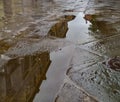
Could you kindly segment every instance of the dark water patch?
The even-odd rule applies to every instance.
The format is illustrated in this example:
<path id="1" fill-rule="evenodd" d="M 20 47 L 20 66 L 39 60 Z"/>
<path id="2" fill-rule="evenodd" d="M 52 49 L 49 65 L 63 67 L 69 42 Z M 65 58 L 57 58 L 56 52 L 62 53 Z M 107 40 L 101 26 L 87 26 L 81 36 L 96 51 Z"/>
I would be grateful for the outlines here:
<path id="1" fill-rule="evenodd" d="M 53 26 L 51 28 L 48 33 L 48 35 L 57 37 L 61 38 L 65 38 L 66 36 L 67 30 L 68 32 L 68 22 L 74 19 L 76 17 L 73 15 L 66 15 L 62 17 L 61 17 L 60 21 Z"/>
<path id="2" fill-rule="evenodd" d="M 51 37 L 51 38 L 46 37 L 40 41 L 40 39 L 36 38 L 25 38 L 21 40 L 14 45 L 10 48 L 7 49 L 7 52 L 4 52 L 0 57 L 0 64 L 1 62 L 0 68 L 1 72 L 0 77 L 1 84 L 0 82 L 0 91 L 1 95 L 0 98 L 0 102 L 9 102 L 13 101 L 18 102 L 29 102 L 33 101 L 35 96 L 36 96 L 35 100 L 37 99 L 35 102 L 38 102 L 38 99 L 43 102 L 42 100 L 48 100 L 52 102 L 53 99 L 54 101 L 54 97 L 58 90 L 64 78 L 64 73 L 69 66 L 69 65 L 74 48 L 73 46 L 68 46 L 68 45 L 72 44 L 61 39 L 55 39 Z M 43 80 L 47 80 L 45 81 L 44 82 L 42 86 L 41 85 Z M 51 94 L 52 95 L 49 94 L 48 96 L 49 90 Z M 46 99 L 44 95 L 48 97 Z M 48 69 L 49 67 L 50 69 L 49 71 Z M 47 71 L 47 69 L 48 70 L 48 74 Z M 5 43 L 0 43 L 3 44 Z M 67 46 L 69 47 L 64 47 Z"/>
<path id="3" fill-rule="evenodd" d="M 39 90 L 39 86 L 40 86 L 43 80 L 46 80 L 46 73 L 48 69 L 51 62 L 50 59 L 49 53 L 48 52 L 44 52 L 40 54 L 23 56 L 15 58 L 11 58 L 5 61 L 7 62 L 5 63 L 0 68 L 0 102 L 31 102 L 36 94 Z"/>
<path id="4" fill-rule="evenodd" d="M 87 24 L 88 20 L 91 24 L 88 28 L 90 32 L 88 33 L 92 36 L 93 36 L 98 39 L 101 38 L 112 36 L 116 34 L 118 34 L 117 29 L 113 27 L 115 26 L 111 25 L 113 24 L 108 21 L 105 21 L 104 19 L 104 15 L 98 14 L 100 15 L 96 14 L 98 15 L 94 14 L 93 15 L 89 14 L 86 14 L 84 17 L 84 18 L 86 21 Z"/>
<path id="5" fill-rule="evenodd" d="M 67 70 L 67 67 L 68 69 L 71 63 L 72 55 L 74 51 L 74 46 L 69 46 L 67 47 L 66 47 L 57 51 L 51 52 L 50 55 L 51 64 L 48 71 L 46 75 L 46 79 L 42 84 L 40 87 L 40 91 L 36 96 L 34 100 L 34 102 L 54 102 L 55 95 L 56 95 L 64 79 L 66 70 Z"/>

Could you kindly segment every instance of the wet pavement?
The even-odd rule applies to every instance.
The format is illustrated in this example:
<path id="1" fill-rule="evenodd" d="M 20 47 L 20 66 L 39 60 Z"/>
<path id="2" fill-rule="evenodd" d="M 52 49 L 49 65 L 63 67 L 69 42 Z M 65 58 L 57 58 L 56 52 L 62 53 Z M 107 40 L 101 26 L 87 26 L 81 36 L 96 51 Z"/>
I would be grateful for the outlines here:
<path id="1" fill-rule="evenodd" d="M 0 102 L 120 102 L 120 77 L 119 72 L 120 66 L 120 62 L 119 58 L 120 54 L 120 24 L 120 11 L 119 0 L 96 0 L 68 0 L 66 1 L 60 0 L 4 0 L 4 1 L 0 0 L 0 64 Z"/>

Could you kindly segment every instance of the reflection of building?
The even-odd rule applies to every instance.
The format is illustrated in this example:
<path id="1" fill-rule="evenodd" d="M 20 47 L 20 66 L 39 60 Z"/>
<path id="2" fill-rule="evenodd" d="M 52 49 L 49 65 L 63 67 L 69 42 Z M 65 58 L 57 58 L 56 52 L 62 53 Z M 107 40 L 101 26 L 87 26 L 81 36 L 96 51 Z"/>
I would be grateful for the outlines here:
<path id="1" fill-rule="evenodd" d="M 63 21 L 60 22 L 55 24 L 50 30 L 48 34 L 52 36 L 63 38 L 66 37 L 66 34 L 68 30 L 68 26 L 67 22 Z"/>
<path id="2" fill-rule="evenodd" d="M 49 52 L 43 52 L 42 54 L 38 54 L 30 56 L 27 56 L 16 58 L 10 60 L 0 68 L 0 102 L 28 102 L 32 100 L 37 92 L 39 91 L 39 87 L 42 82 L 42 81 L 46 79 L 46 71 L 47 71 L 50 64 Z"/>
<path id="3" fill-rule="evenodd" d="M 105 37 L 105 35 L 108 36 L 116 33 L 117 30 L 113 27 L 112 27 L 111 23 L 110 25 L 107 21 L 99 21 L 96 20 L 91 22 L 92 24 L 91 26 L 90 24 L 89 30 L 91 30 L 93 32 L 98 33 L 99 30 L 99 33 L 104 35 Z M 101 34 L 101 36 L 102 36 L 102 35 Z"/>
<path id="4" fill-rule="evenodd" d="M 104 21 L 103 19 L 103 21 L 96 18 L 99 18 L 99 16 L 97 15 L 86 14 L 84 17 L 85 21 L 86 19 L 86 24 L 88 20 L 91 24 L 89 28 L 87 28 L 91 31 L 90 34 L 92 35 L 96 38 L 103 38 L 107 36 L 110 36 L 117 33 L 117 31 L 115 27 L 110 23 L 108 21 Z M 101 18 L 105 17 L 103 16 L 104 17 L 100 16 Z"/>
<path id="5" fill-rule="evenodd" d="M 61 21 L 57 23 L 53 26 L 51 28 L 49 32 L 48 31 L 48 35 L 54 36 L 57 37 L 62 38 L 66 37 L 66 34 L 68 30 L 68 23 L 67 25 L 68 21 L 75 19 L 74 18 L 76 17 L 73 15 L 67 15 L 69 16 L 65 16 L 64 19 L 63 17 Z"/>

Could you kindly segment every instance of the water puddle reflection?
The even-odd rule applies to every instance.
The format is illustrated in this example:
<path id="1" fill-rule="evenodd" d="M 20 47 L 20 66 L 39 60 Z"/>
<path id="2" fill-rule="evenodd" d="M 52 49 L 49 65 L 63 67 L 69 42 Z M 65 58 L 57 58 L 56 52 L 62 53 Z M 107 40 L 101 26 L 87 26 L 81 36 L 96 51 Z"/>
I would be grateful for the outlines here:
<path id="1" fill-rule="evenodd" d="M 88 42 L 94 39 L 95 38 L 90 35 L 89 34 L 89 29 L 88 29 L 91 23 L 89 21 L 87 24 L 84 18 L 84 15 L 81 11 L 76 17 L 71 15 L 69 16 L 68 14 L 65 18 L 64 16 L 64 20 L 62 20 L 58 23 L 55 24 L 50 30 L 48 34 L 49 35 L 61 38 L 64 38 L 75 43 L 81 44 L 80 43 Z"/>
<path id="2" fill-rule="evenodd" d="M 50 53 L 50 59 L 52 62 L 46 75 L 47 79 L 47 80 L 44 81 L 40 87 L 40 91 L 36 96 L 34 100 L 34 102 L 54 102 L 55 95 L 56 95 L 58 91 L 60 86 L 62 83 L 64 79 L 65 75 L 64 75 L 66 71 L 70 66 L 70 64 L 73 52 L 74 52 L 74 46 L 70 46 L 66 47 L 56 52 L 57 51 Z M 69 49 L 69 53 L 68 51 Z"/>
<path id="3" fill-rule="evenodd" d="M 65 38 L 65 39 L 75 43 L 78 44 L 82 44 L 86 43 L 100 39 L 107 37 L 108 37 L 118 34 L 117 30 L 118 29 L 114 27 L 111 23 L 107 21 L 102 20 L 100 19 L 104 17 L 105 16 L 93 14 L 92 15 L 90 14 L 86 14 L 86 15 L 82 12 L 80 12 L 76 17 L 71 15 L 67 15 L 63 20 L 61 20 L 53 26 L 50 30 L 48 34 L 49 35 L 61 38 Z"/>
<path id="4" fill-rule="evenodd" d="M 117 16 L 118 12 L 116 14 L 112 13 L 112 17 L 111 15 L 112 9 L 106 9 L 111 13 L 107 14 L 104 12 L 100 14 L 86 15 L 81 12 L 76 16 L 72 15 L 61 16 L 65 14 L 58 14 L 62 9 L 57 7 L 60 7 L 59 3 L 55 4 L 57 0 L 54 3 L 54 0 L 4 0 L 0 0 L 0 61 L 0 102 L 32 102 L 30 101 L 38 102 L 53 102 L 55 96 L 58 91 L 60 86 L 62 83 L 64 78 L 64 74 L 70 66 L 71 62 L 74 53 L 74 48 L 76 45 L 73 46 L 72 44 L 83 44 L 79 46 L 92 52 L 96 52 L 96 54 L 101 54 L 109 56 L 120 55 L 119 52 L 119 42 L 120 36 L 114 36 L 115 34 L 119 34 L 120 29 L 119 24 L 119 15 Z M 117 90 L 112 90 L 117 94 L 119 94 L 119 83 L 117 83 L 116 78 L 120 79 L 116 71 L 115 74 L 106 80 L 106 75 L 111 75 L 109 74 L 103 73 L 102 77 L 95 73 L 97 66 L 96 64 L 93 69 L 88 70 L 88 72 L 83 72 L 81 75 L 81 72 L 77 73 L 75 77 L 70 76 L 75 80 L 74 78 L 79 78 L 77 82 L 80 83 L 80 79 L 82 80 L 83 86 L 92 92 L 95 87 L 93 82 L 98 83 L 97 91 L 93 94 L 100 96 L 98 92 L 101 92 L 98 87 L 103 88 L 105 86 L 109 86 L 109 82 L 111 84 L 113 77 L 118 86 Z M 104 65 L 109 65 L 113 70 L 119 70 L 120 64 L 120 58 L 115 58 L 110 60 Z M 71 9 L 67 9 L 63 12 L 75 12 Z M 48 29 L 55 21 L 59 22 L 52 26 L 50 30 Z M 103 40 L 96 42 L 91 42 L 96 40 L 104 38 Z M 91 74 L 96 76 L 94 78 L 90 78 Z M 102 71 L 98 68 L 98 72 L 102 73 Z M 102 87 L 100 84 L 102 83 L 106 84 Z M 79 64 L 80 62 L 78 60 L 74 60 Z M 100 78 L 99 83 L 96 78 Z M 85 84 L 87 79 L 89 84 Z M 87 85 L 91 85 L 90 90 Z M 69 43 L 67 46 L 67 41 L 71 41 Z M 114 3 L 110 3 L 112 7 Z M 74 55 L 78 56 L 78 52 Z M 12 59 L 9 55 L 8 57 L 7 54 L 12 56 Z M 101 80 L 104 78 L 103 83 Z M 105 10 L 102 7 L 101 10 Z M 64 38 L 62 39 L 56 39 L 58 38 Z M 67 47 L 64 47 L 65 43 Z M 44 33 L 46 36 L 43 37 Z M 120 11 L 115 9 L 116 11 Z M 58 17 L 63 16 L 60 18 Z M 110 38 L 108 37 L 113 36 Z M 41 34 L 41 36 L 38 35 Z M 81 50 L 80 53 L 81 56 Z M 88 56 L 85 57 L 88 58 Z"/>
<path id="5" fill-rule="evenodd" d="M 48 69 L 51 62 L 50 59 L 49 53 L 47 52 L 42 52 L 44 53 L 28 56 L 23 56 L 16 58 L 10 59 L 3 59 L 3 57 L 1 54 L 1 60 L 4 60 L 2 65 L 0 65 L 0 99 L 1 102 L 31 102 L 35 95 L 39 90 L 39 86 L 40 86 L 43 80 L 46 80 L 46 73 Z"/>
<path id="6" fill-rule="evenodd" d="M 7 57 L 7 55 L 2 55 L 1 53 L 0 62 L 1 62 L 0 69 L 0 102 L 30 102 L 34 100 L 34 102 L 53 102 L 55 96 L 58 91 L 61 84 L 65 76 L 64 75 L 65 72 L 69 66 L 72 56 L 71 56 L 74 50 L 74 46 L 70 46 L 66 47 L 50 53 L 48 52 L 43 52 L 39 54 L 30 55 L 22 56 L 14 58 Z M 69 53 L 68 51 L 69 49 Z"/>
<path id="7" fill-rule="evenodd" d="M 49 32 L 48 31 L 48 35 L 57 37 L 61 38 L 65 38 L 66 36 L 66 34 L 68 30 L 68 22 L 74 19 L 76 17 L 73 15 L 67 15 L 63 17 L 61 17 L 61 20 L 53 26 L 51 28 Z"/>
<path id="8" fill-rule="evenodd" d="M 66 39 L 78 44 L 79 44 L 83 43 L 88 42 L 94 39 L 94 37 L 90 36 L 89 33 L 89 29 L 88 29 L 90 25 L 89 21 L 87 24 L 86 22 L 84 18 L 83 19 L 84 15 L 83 13 L 79 13 L 74 20 L 69 22 L 68 25 L 69 30 L 68 30 L 67 34 Z"/>

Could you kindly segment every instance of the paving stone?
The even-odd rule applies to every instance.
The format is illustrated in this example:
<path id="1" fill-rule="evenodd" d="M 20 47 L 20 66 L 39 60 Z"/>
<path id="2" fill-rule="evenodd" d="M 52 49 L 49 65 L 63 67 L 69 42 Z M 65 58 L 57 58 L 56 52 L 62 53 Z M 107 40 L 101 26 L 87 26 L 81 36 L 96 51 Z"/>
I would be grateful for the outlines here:
<path id="1" fill-rule="evenodd" d="M 75 49 L 72 60 L 71 61 L 71 67 L 72 67 L 70 71 L 74 71 L 78 70 L 87 66 L 89 66 L 96 63 L 100 62 L 104 60 L 104 57 L 98 55 L 90 52 L 86 50 L 82 49 L 81 49 L 78 45 Z"/>
<path id="2" fill-rule="evenodd" d="M 80 87 L 82 87 L 85 91 L 86 89 L 86 92 L 95 97 L 96 97 L 99 102 L 120 102 L 120 72 L 112 70 L 112 69 L 106 67 L 104 64 L 100 63 L 98 64 L 92 65 L 86 68 L 87 69 L 82 69 L 78 71 L 74 72 L 70 72 L 70 70 L 67 74 L 72 81 Z"/>
<path id="3" fill-rule="evenodd" d="M 58 94 L 55 100 L 55 102 L 98 102 L 96 100 L 89 96 L 84 92 L 80 90 L 73 85 L 69 83 L 64 83 L 63 87 L 62 88 Z"/>
<path id="4" fill-rule="evenodd" d="M 116 35 L 116 36 L 111 37 L 98 41 L 93 42 L 83 45 L 81 45 L 82 48 L 95 53 L 101 55 L 109 57 L 119 56 L 120 54 L 120 35 Z"/>

